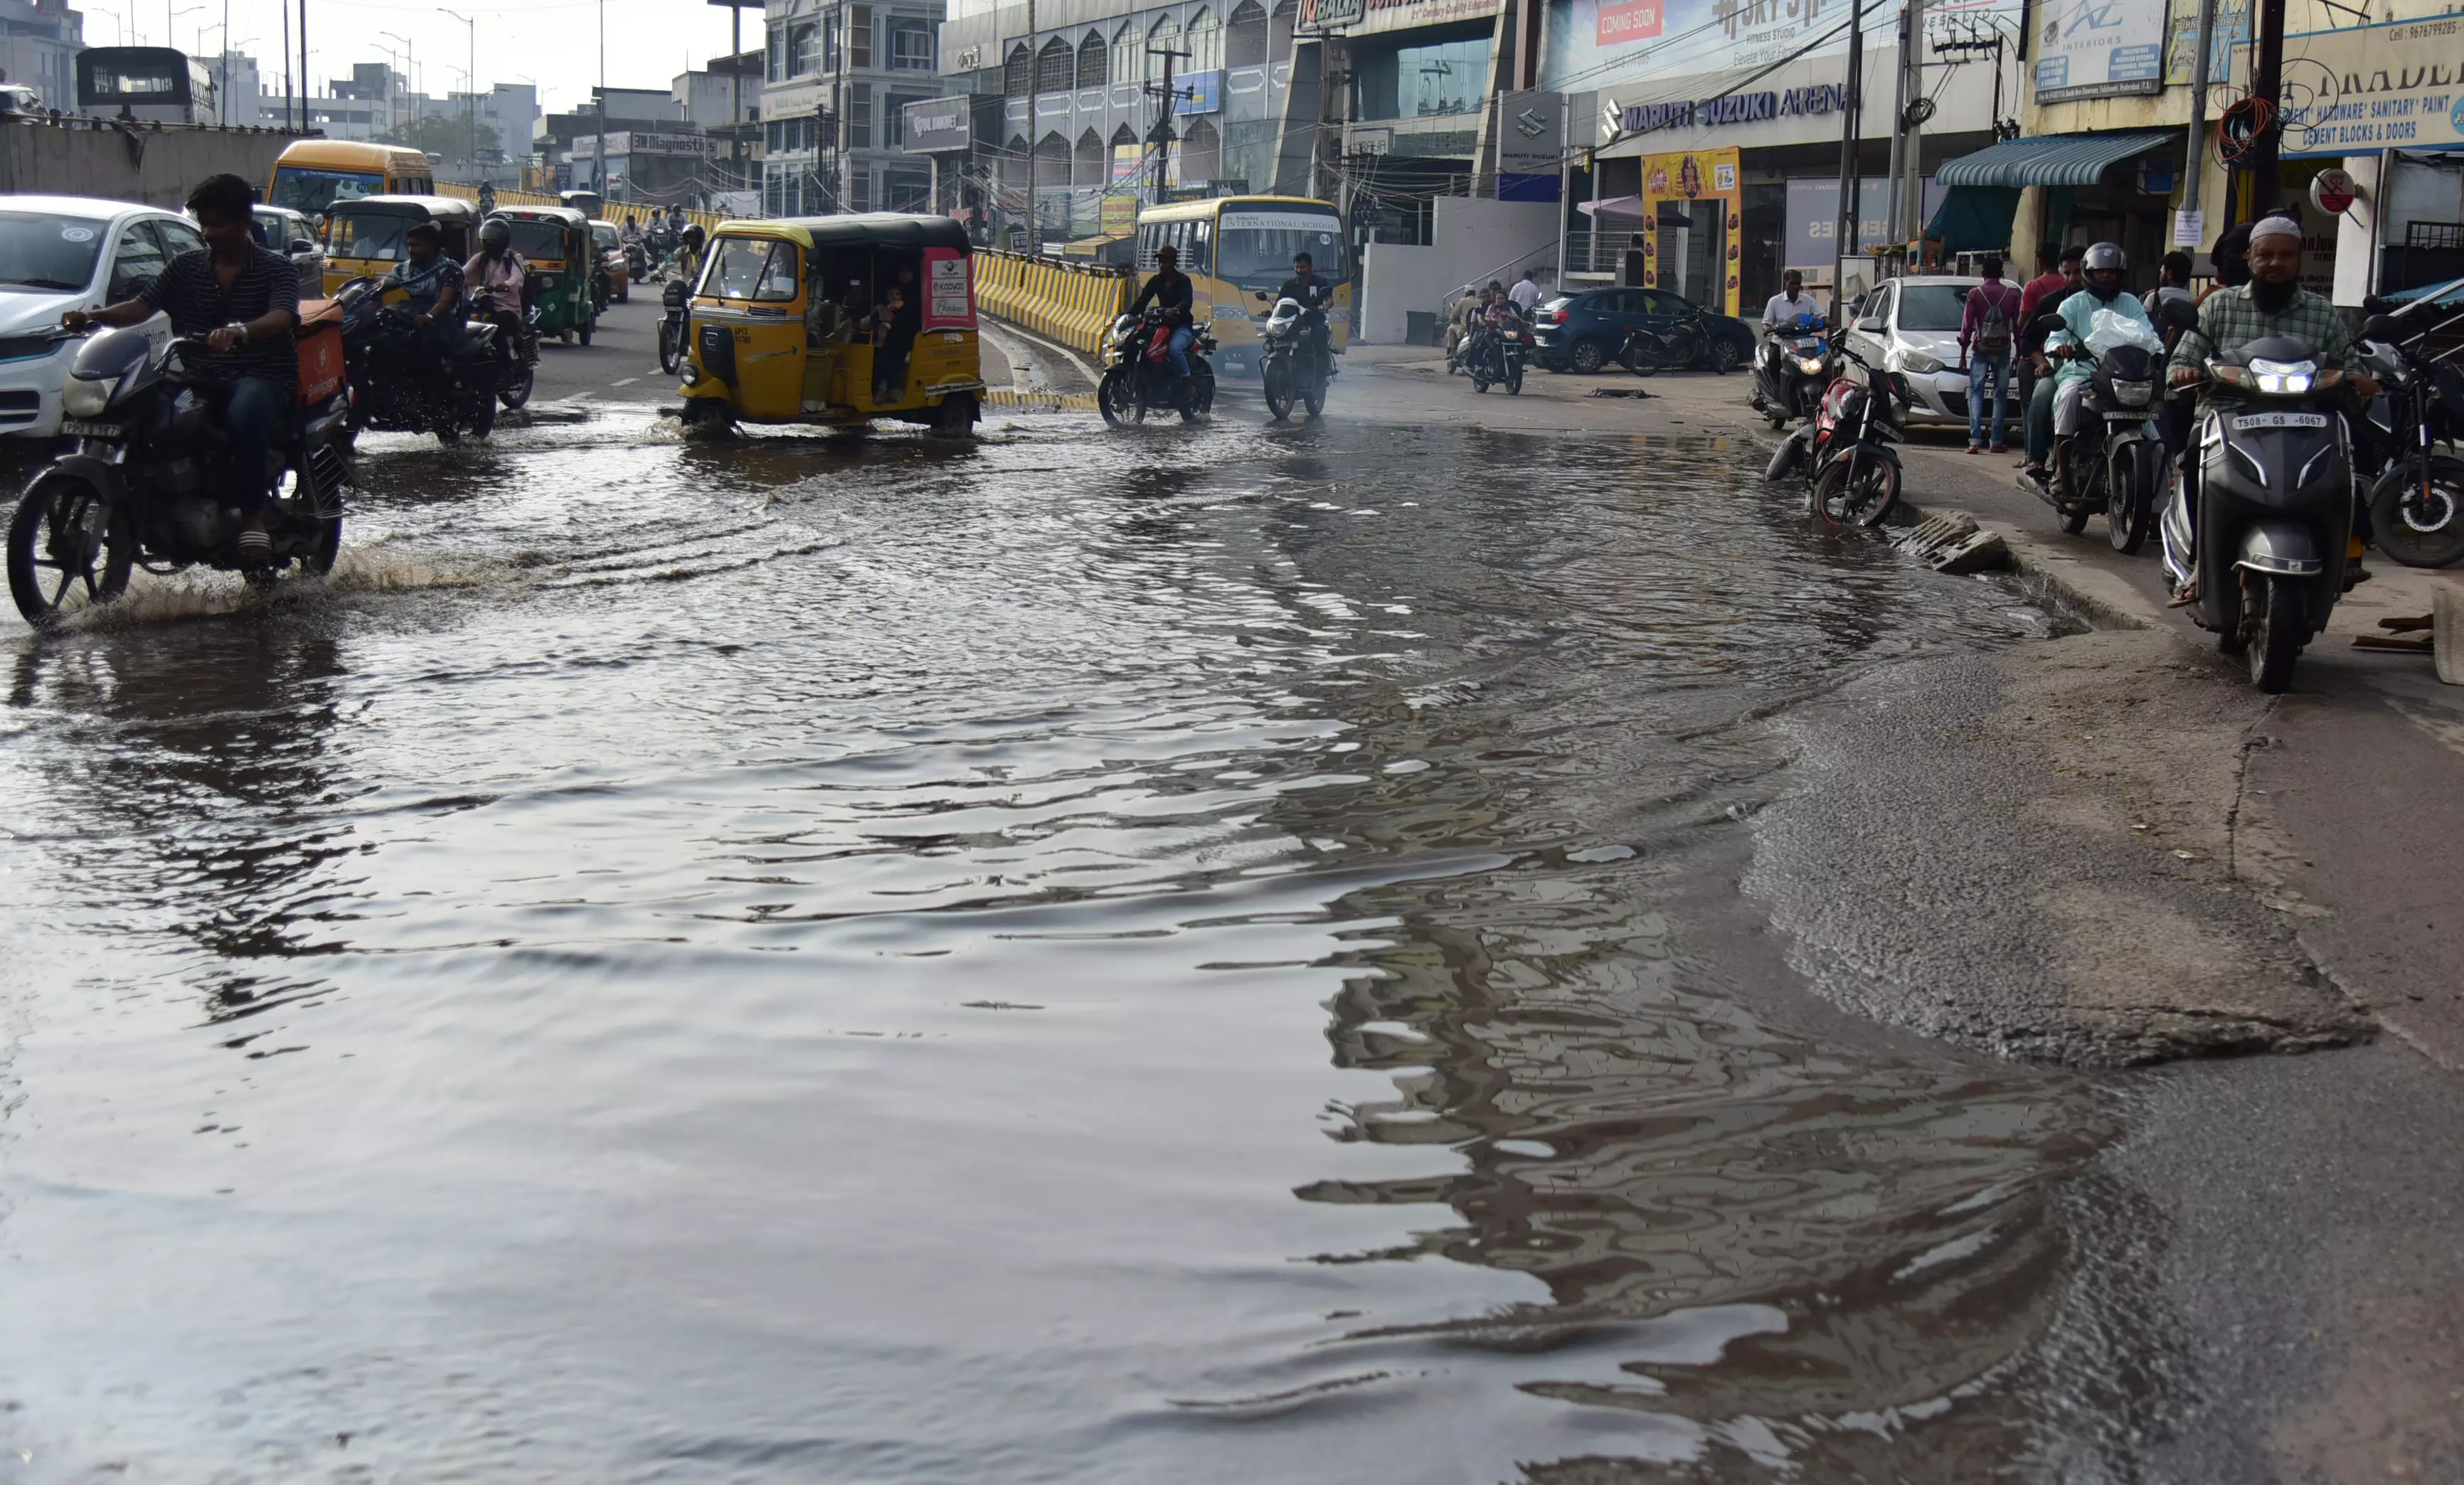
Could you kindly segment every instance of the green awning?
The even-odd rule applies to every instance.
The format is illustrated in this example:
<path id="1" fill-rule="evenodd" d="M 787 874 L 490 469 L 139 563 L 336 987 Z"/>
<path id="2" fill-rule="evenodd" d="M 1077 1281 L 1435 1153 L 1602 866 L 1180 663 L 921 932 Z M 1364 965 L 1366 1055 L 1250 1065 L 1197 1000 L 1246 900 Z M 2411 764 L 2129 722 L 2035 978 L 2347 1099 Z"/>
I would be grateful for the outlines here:
<path id="1" fill-rule="evenodd" d="M 1972 251 L 2002 251 L 2009 246 L 2020 191 L 2013 187 L 1953 186 L 1947 188 L 1925 234 L 1939 245 L 1946 255 Z"/>
<path id="2" fill-rule="evenodd" d="M 1944 164 L 1937 169 L 1937 180 L 1946 186 L 2023 187 L 2033 186 L 2090 186 L 2098 183 L 2109 167 L 2163 146 L 2180 147 L 2183 136 L 2179 128 L 2105 134 L 2032 137 L 2000 142 L 1985 149 Z"/>

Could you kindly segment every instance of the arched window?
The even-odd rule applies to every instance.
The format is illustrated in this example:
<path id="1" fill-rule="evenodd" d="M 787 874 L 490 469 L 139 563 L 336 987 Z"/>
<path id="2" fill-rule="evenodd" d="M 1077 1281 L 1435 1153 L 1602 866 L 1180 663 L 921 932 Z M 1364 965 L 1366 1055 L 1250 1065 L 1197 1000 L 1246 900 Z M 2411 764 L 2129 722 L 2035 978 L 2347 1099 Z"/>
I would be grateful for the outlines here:
<path id="1" fill-rule="evenodd" d="M 1182 181 L 1193 185 L 1221 177 L 1221 149 L 1220 133 L 1211 121 L 1201 119 L 1188 126 L 1182 142 L 1180 174 Z"/>
<path id="2" fill-rule="evenodd" d="M 1034 162 L 1034 183 L 1039 191 L 1054 188 L 1066 188 L 1069 184 L 1070 150 L 1067 140 L 1058 132 L 1051 132 L 1043 137 L 1036 146 Z"/>
<path id="3" fill-rule="evenodd" d="M 1005 60 L 1004 92 L 1008 97 L 1024 97 L 1031 89 L 1032 66 L 1030 53 L 1024 43 L 1020 43 L 1011 50 Z"/>
<path id="4" fill-rule="evenodd" d="M 1012 137 L 998 162 L 999 177 L 1004 209 L 1019 211 L 1024 208 L 1030 179 L 1030 145 L 1023 135 Z"/>
<path id="5" fill-rule="evenodd" d="M 1116 127 L 1110 141 L 1111 182 L 1116 185 L 1133 182 L 1139 177 L 1144 148 L 1136 132 L 1125 123 Z"/>
<path id="6" fill-rule="evenodd" d="M 1294 0 L 1279 0 L 1271 14 L 1270 23 L 1269 59 L 1289 60 L 1293 50 L 1293 38 L 1297 16 L 1297 6 Z"/>
<path id="7" fill-rule="evenodd" d="M 1204 73 L 1222 67 L 1222 34 L 1219 20 L 1211 10 L 1201 7 L 1194 15 L 1189 25 L 1186 49 L 1192 55 L 1184 65 L 1187 71 Z"/>
<path id="8" fill-rule="evenodd" d="M 1054 37 L 1042 48 L 1037 56 L 1035 91 L 1040 94 L 1069 91 L 1072 87 L 1075 70 L 1073 50 L 1064 38 Z"/>
<path id="9" fill-rule="evenodd" d="M 1149 80 L 1161 80 L 1165 60 L 1155 54 L 1166 51 L 1183 51 L 1178 24 L 1168 14 L 1157 19 L 1149 33 L 1144 63 L 1139 75 Z M 1191 65 L 1186 59 L 1177 59 L 1171 63 L 1177 73 L 1188 71 Z"/>
<path id="10" fill-rule="evenodd" d="M 1107 46 L 1100 33 L 1089 32 L 1080 44 L 1077 54 L 1075 86 L 1081 89 L 1102 87 L 1107 81 Z"/>
<path id="11" fill-rule="evenodd" d="M 1241 0 L 1229 19 L 1225 62 L 1228 67 L 1239 68 L 1264 65 L 1268 59 L 1269 31 L 1267 13 L 1256 0 Z"/>
<path id="12" fill-rule="evenodd" d="M 1144 35 L 1135 20 L 1124 22 L 1112 39 L 1111 77 L 1123 81 L 1134 81 L 1145 75 Z"/>

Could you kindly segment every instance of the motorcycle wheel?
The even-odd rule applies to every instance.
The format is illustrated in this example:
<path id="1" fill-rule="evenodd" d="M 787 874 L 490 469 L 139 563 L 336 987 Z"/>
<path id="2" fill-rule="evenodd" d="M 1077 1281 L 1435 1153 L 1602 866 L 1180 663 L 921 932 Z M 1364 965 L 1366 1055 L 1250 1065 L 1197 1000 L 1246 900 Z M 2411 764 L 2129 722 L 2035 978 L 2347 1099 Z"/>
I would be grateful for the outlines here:
<path id="1" fill-rule="evenodd" d="M 117 599 L 125 591 L 137 553 L 137 540 L 129 512 L 105 497 L 90 481 L 73 474 L 48 473 L 37 477 L 19 503 L 8 532 L 6 557 L 10 589 L 20 614 L 38 630 L 52 628 L 69 614 Z"/>
<path id="2" fill-rule="evenodd" d="M 2445 568 L 2464 557 L 2464 460 L 2438 455 L 2431 460 L 2428 502 L 2422 499 L 2419 465 L 2404 460 L 2381 476 L 2372 488 L 2367 503 L 2374 542 L 2385 555 L 2402 565 L 2422 568 Z"/>
<path id="3" fill-rule="evenodd" d="M 663 373 L 671 376 L 678 374 L 681 360 L 673 323 L 664 318 L 658 328 L 658 362 Z"/>
<path id="4" fill-rule="evenodd" d="M 471 433 L 476 438 L 485 439 L 492 435 L 497 409 L 497 398 L 494 388 L 474 387 L 470 400 L 472 404 L 468 414 Z"/>
<path id="5" fill-rule="evenodd" d="M 1522 389 L 1524 373 L 1523 368 L 1518 364 L 1508 364 L 1505 386 L 1510 395 L 1518 395 Z M 1312 415 L 1316 411 L 1312 406 Z"/>
<path id="6" fill-rule="evenodd" d="M 1309 419 L 1319 418 L 1323 412 L 1327 389 L 1327 380 L 1323 372 L 1311 374 L 1302 392 L 1302 401 Z"/>
<path id="7" fill-rule="evenodd" d="M 2152 524 L 2152 503 L 2139 487 L 2133 452 L 2125 448 L 2122 457 L 2113 461 L 2107 471 L 2107 497 L 2104 511 L 2111 547 L 2125 555 L 2136 555 L 2144 546 Z"/>
<path id="8" fill-rule="evenodd" d="M 2269 576 L 2256 578 L 2265 587 L 2254 607 L 2258 615 L 2246 660 L 2253 685 L 2266 694 L 2279 694 L 2287 688 L 2304 640 L 2304 605 L 2300 585 Z"/>
<path id="9" fill-rule="evenodd" d="M 1199 423 L 1208 416 L 1211 411 L 1215 386 L 1211 369 L 1203 370 L 1194 367 L 1186 392 L 1185 404 L 1179 410 L 1183 424 Z"/>
<path id="10" fill-rule="evenodd" d="M 1901 486 L 1901 470 L 1895 461 L 1880 455 L 1867 455 L 1858 461 L 1856 488 L 1849 487 L 1850 456 L 1842 455 L 1822 470 L 1815 485 L 1814 503 L 1815 511 L 1827 524 L 1878 527 L 1897 503 Z"/>
<path id="11" fill-rule="evenodd" d="M 2083 533 L 2094 511 L 2091 503 L 2074 499 L 2070 505 L 2057 507 L 2059 527 L 2066 535 L 2078 535 Z M 2075 459 L 2071 451 L 2071 446 L 2057 445 L 2055 455 L 2059 475 L 2059 488 L 2066 491 L 2076 491 L 2079 488 Z"/>
<path id="12" fill-rule="evenodd" d="M 1142 421 L 1142 409 L 1137 408 L 1133 370 L 1129 363 L 1123 362 L 1107 369 L 1100 380 L 1097 391 L 1098 407 L 1109 426 L 1123 426 L 1134 421 Z"/>
<path id="13" fill-rule="evenodd" d="M 1270 359 L 1265 365 L 1262 377 L 1262 392 L 1272 422 L 1282 422 L 1287 419 L 1294 404 L 1291 370 L 1284 360 Z"/>
<path id="14" fill-rule="evenodd" d="M 1487 391 L 1489 383 L 1486 378 L 1476 371 L 1472 376 L 1472 384 L 1476 394 L 1484 394 Z"/>
<path id="15" fill-rule="evenodd" d="M 498 389 L 497 399 L 507 410 L 517 409 L 525 405 L 534 388 L 535 369 L 531 362 L 517 358 L 511 376 Z"/>
<path id="16" fill-rule="evenodd" d="M 591 344 L 596 322 L 581 325 L 577 333 L 580 345 L 586 348 Z"/>

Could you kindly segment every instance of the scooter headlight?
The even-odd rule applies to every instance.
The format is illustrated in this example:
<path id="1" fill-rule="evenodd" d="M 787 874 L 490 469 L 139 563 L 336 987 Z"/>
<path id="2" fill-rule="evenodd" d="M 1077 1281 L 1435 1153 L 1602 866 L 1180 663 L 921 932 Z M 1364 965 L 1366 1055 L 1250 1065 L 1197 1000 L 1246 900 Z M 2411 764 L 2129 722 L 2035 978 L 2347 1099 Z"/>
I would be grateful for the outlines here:
<path id="1" fill-rule="evenodd" d="M 2311 390 L 2317 369 L 2313 361 L 2284 362 L 2255 359 L 2248 364 L 2254 383 L 2261 394 L 2287 395 L 2303 395 Z"/>
<path id="2" fill-rule="evenodd" d="M 117 378 L 85 378 L 73 376 L 63 384 L 62 406 L 66 416 L 80 419 L 98 419 L 107 410 L 113 390 L 119 382 Z"/>
<path id="3" fill-rule="evenodd" d="M 1799 372 L 1808 376 L 1817 376 L 1823 373 L 1826 364 L 1820 358 L 1804 358 L 1797 360 L 1796 364 Z"/>
<path id="4" fill-rule="evenodd" d="M 2138 407 L 2148 405 L 2153 397 L 2153 383 L 2149 382 L 2135 382 L 2116 381 L 2111 384 L 2116 401 L 2123 406 Z"/>

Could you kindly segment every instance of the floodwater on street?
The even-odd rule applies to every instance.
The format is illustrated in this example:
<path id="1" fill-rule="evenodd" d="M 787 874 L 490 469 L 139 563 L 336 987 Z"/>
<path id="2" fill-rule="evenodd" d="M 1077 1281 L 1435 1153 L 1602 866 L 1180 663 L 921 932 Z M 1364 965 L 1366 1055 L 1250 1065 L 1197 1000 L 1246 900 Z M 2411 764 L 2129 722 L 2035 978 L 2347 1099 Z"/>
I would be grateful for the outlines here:
<path id="1" fill-rule="evenodd" d="M 1932 577 L 1869 536 L 1813 533 L 1749 448 L 1445 428 L 1215 426 L 1111 435 L 1089 415 L 992 417 L 980 443 L 789 437 L 689 447 L 645 410 L 617 409 L 451 451 L 406 439 L 369 444 L 343 573 L 327 590 L 254 604 L 229 587 L 156 587 L 49 642 L 11 636 L 0 731 L 0 1434 L 9 1480 L 1337 1482 L 2016 1476 L 2087 1478 L 2154 1394 L 2122 1236 L 2091 1161 L 2128 1121 L 2100 1083 L 1858 1027 L 1807 994 L 1740 877 L 1756 809 L 1790 787 L 1780 712 L 1883 664 L 2046 635 L 2053 622 L 1999 583 Z"/>

